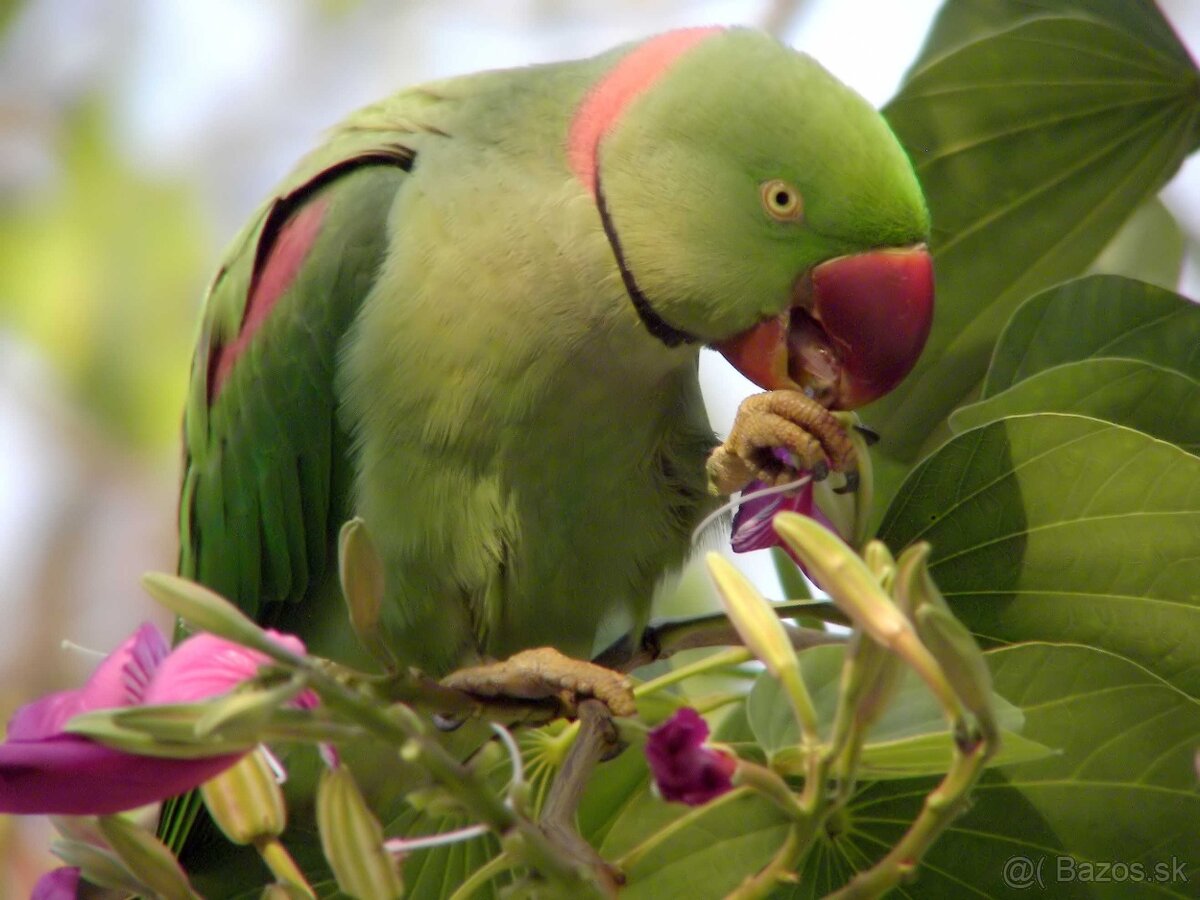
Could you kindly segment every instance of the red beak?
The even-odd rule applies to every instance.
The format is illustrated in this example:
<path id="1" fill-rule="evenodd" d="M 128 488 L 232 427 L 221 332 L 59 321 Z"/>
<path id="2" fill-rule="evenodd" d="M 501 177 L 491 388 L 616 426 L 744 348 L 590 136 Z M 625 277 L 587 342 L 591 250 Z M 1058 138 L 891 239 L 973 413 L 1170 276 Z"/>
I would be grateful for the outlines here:
<path id="1" fill-rule="evenodd" d="M 906 248 L 878 250 L 834 259 L 818 265 L 796 282 L 791 309 L 713 346 L 745 376 L 765 390 L 792 389 L 806 392 L 830 409 L 856 409 L 889 392 L 912 370 L 927 339 L 932 321 L 934 288 L 931 256 L 923 245 Z"/>

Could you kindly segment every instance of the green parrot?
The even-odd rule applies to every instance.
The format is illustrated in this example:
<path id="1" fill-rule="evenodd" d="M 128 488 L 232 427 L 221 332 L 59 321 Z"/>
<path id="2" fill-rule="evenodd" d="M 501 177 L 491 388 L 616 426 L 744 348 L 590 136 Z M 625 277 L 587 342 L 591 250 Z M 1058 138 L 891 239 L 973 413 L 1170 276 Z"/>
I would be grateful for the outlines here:
<path id="1" fill-rule="evenodd" d="M 338 529 L 350 516 L 362 516 L 385 567 L 384 636 L 395 656 L 434 675 L 544 645 L 584 660 L 621 637 L 635 642 L 647 623 L 656 586 L 688 558 L 691 531 L 723 494 L 787 468 L 770 449 L 784 445 L 807 470 L 853 472 L 830 410 L 857 408 L 894 387 L 913 366 L 930 328 L 933 295 L 928 212 L 909 159 L 877 111 L 812 60 L 751 29 L 711 27 L 677 30 L 585 60 L 468 75 L 411 88 L 353 114 L 290 175 L 234 242 L 208 293 L 185 413 L 180 572 L 227 596 L 266 624 L 301 635 L 313 651 L 347 659 L 353 644 L 336 578 Z M 768 394 L 743 412 L 724 446 L 713 437 L 696 379 L 699 350 L 713 346 Z"/>

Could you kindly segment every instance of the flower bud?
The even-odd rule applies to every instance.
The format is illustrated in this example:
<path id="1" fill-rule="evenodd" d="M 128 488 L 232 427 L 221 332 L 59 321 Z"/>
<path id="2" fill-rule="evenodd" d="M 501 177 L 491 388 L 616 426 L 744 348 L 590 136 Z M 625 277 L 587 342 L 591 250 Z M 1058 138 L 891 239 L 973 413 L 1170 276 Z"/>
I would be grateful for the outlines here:
<path id="1" fill-rule="evenodd" d="M 207 709 L 197 720 L 194 726 L 196 737 L 220 736 L 224 737 L 241 733 L 252 733 L 270 719 L 273 713 L 297 698 L 305 688 L 305 681 L 299 677 L 293 677 L 285 682 L 265 689 L 232 693 L 210 702 Z"/>
<path id="2" fill-rule="evenodd" d="M 884 646 L 893 647 L 898 634 L 911 631 L 911 624 L 884 590 L 868 565 L 835 534 L 812 519 L 795 514 L 781 513 L 774 520 L 774 528 L 802 561 L 817 584 L 824 589 L 853 622 Z"/>
<path id="3" fill-rule="evenodd" d="M 846 652 L 849 663 L 843 682 L 843 691 L 851 691 L 855 699 L 853 715 L 863 733 L 879 719 L 897 692 L 900 682 L 901 657 L 867 637 L 862 631 L 856 631 L 851 638 Z"/>
<path id="4" fill-rule="evenodd" d="M 194 900 L 197 896 L 192 889 L 182 868 L 166 846 L 148 831 L 120 816 L 103 816 L 98 821 L 100 831 L 114 852 L 134 876 L 147 888 L 152 895 L 167 900 Z"/>
<path id="5" fill-rule="evenodd" d="M 90 884 L 135 896 L 148 893 L 147 887 L 129 871 L 125 863 L 113 853 L 87 841 L 71 839 L 55 840 L 51 848 L 52 853 L 69 866 L 79 870 L 83 879 Z"/>
<path id="6" fill-rule="evenodd" d="M 886 592 L 889 588 L 895 575 L 896 562 L 887 546 L 880 540 L 871 540 L 863 550 L 863 559 L 868 568 Z"/>
<path id="7" fill-rule="evenodd" d="M 968 629 L 950 613 L 933 605 L 919 607 L 916 614 L 917 630 L 923 642 L 940 664 L 947 678 L 966 709 L 975 715 L 984 737 L 993 743 L 1000 733 L 993 706 L 990 673 L 980 649 Z"/>
<path id="8" fill-rule="evenodd" d="M 360 898 L 389 898 L 402 896 L 403 890 L 397 860 L 384 849 L 382 827 L 368 807 L 348 768 L 341 766 L 322 773 L 317 792 L 317 822 L 323 851 L 334 873 L 339 889 L 350 896 Z"/>
<path id="9" fill-rule="evenodd" d="M 754 587 L 737 568 L 714 551 L 707 555 L 708 565 L 729 618 L 745 645 L 764 665 L 769 673 L 784 687 L 807 742 L 819 741 L 816 714 L 794 648 L 783 624 L 770 603 Z"/>
<path id="10" fill-rule="evenodd" d="M 950 718 L 955 720 L 961 712 L 961 700 L 949 683 L 936 658 L 921 642 L 912 622 L 883 588 L 867 564 L 836 535 L 815 521 L 795 514 L 781 513 L 774 519 L 774 527 L 806 567 L 814 581 L 829 594 L 835 603 L 856 625 L 877 642 L 903 657 L 926 683 Z M 897 569 L 896 582 L 901 579 Z"/>
<path id="11" fill-rule="evenodd" d="M 159 572 L 143 574 L 142 584 L 154 600 L 186 621 L 195 628 L 260 651 L 279 661 L 294 662 L 297 654 L 273 640 L 239 608 L 221 596 L 201 585 L 184 578 Z"/>
<path id="12" fill-rule="evenodd" d="M 795 651 L 784 626 L 770 604 L 738 569 L 718 553 L 710 552 L 707 556 L 707 564 L 729 618 L 748 649 L 766 666 L 767 670 L 777 677 L 785 670 L 797 666 Z"/>
<path id="13" fill-rule="evenodd" d="M 915 612 L 924 605 L 936 606 L 946 612 L 950 612 L 949 608 L 928 572 L 928 558 L 932 547 L 928 542 L 921 541 L 907 547 L 900 555 L 896 565 L 897 573 L 893 589 L 897 604 L 915 619 Z"/>
<path id="14" fill-rule="evenodd" d="M 928 570 L 929 543 L 920 542 L 907 548 L 900 556 L 894 589 L 898 603 L 910 609 L 919 637 L 942 668 L 949 682 L 965 708 L 975 715 L 985 737 L 993 741 L 999 734 L 992 699 L 992 684 L 989 670 L 976 641 L 967 628 L 954 616 Z"/>
<path id="15" fill-rule="evenodd" d="M 394 666 L 395 660 L 388 649 L 381 632 L 380 615 L 384 590 L 384 571 L 383 566 L 363 520 L 356 517 L 346 522 L 340 531 L 338 560 L 341 585 L 353 630 L 364 647 L 382 664 L 390 668 Z"/>
<path id="16" fill-rule="evenodd" d="M 236 844 L 246 845 L 281 834 L 286 825 L 286 811 L 282 791 L 268 762 L 264 751 L 260 748 L 242 758 L 237 764 L 201 785 L 200 793 L 213 819 L 229 840 Z"/>

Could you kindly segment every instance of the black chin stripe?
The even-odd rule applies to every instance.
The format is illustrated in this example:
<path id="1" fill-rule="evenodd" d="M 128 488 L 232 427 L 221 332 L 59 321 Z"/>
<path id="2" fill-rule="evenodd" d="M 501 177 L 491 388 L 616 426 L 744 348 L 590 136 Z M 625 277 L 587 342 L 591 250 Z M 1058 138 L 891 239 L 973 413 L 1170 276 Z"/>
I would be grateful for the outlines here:
<path id="1" fill-rule="evenodd" d="M 626 290 L 643 324 L 650 333 L 667 347 L 674 347 L 684 344 L 698 343 L 696 337 L 669 324 L 655 311 L 637 284 L 634 276 L 626 263 L 616 231 L 609 214 L 598 176 L 596 186 L 596 200 L 603 228 L 613 252 Z"/>

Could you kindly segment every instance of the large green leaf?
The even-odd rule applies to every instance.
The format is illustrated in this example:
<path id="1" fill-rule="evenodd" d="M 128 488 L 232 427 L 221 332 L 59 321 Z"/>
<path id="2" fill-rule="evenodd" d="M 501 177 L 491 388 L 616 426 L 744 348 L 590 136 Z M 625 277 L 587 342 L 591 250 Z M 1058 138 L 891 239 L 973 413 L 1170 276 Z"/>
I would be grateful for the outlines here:
<path id="1" fill-rule="evenodd" d="M 927 688 L 909 668 L 899 672 L 899 684 L 891 703 L 869 732 L 861 757 L 859 775 L 864 780 L 905 778 L 945 772 L 951 760 L 953 744 L 942 709 Z M 797 745 L 801 736 L 784 689 L 767 673 L 762 674 L 748 697 L 746 707 L 749 724 L 760 746 L 767 752 L 773 767 L 785 774 L 801 775 L 805 772 L 804 758 Z M 802 671 L 816 710 L 821 731 L 826 738 L 830 735 L 838 701 L 844 645 L 812 647 L 799 655 Z M 998 694 L 993 696 L 998 721 L 1005 733 L 1004 746 L 992 765 L 1008 765 L 1045 756 L 1050 750 L 1019 735 L 1024 721 L 1020 710 Z"/>
<path id="2" fill-rule="evenodd" d="M 1195 697 L 1200 690 L 1200 458 L 1131 429 L 1081 416 L 1040 414 L 1009 418 L 959 434 L 911 473 L 884 520 L 880 535 L 895 551 L 919 539 L 931 542 L 930 570 L 955 612 L 977 635 L 994 642 L 1037 640 L 1076 642 L 1101 647 L 1132 659 Z"/>
<path id="3" fill-rule="evenodd" d="M 1013 415 L 1040 412 L 1078 413 L 1128 426 L 1179 445 L 1193 453 L 1200 449 L 1200 380 L 1140 360 L 1096 358 L 1054 367 L 1038 373 L 997 395 L 954 411 L 950 420 L 953 430 L 960 431 Z"/>
<path id="4" fill-rule="evenodd" d="M 651 791 L 643 747 L 631 745 L 619 758 L 604 764 L 589 783 L 578 815 L 581 834 L 600 850 L 602 857 L 621 866 L 628 880 L 621 897 L 722 897 L 745 877 L 763 866 L 784 841 L 787 825 L 782 813 L 771 803 L 743 789 L 723 795 L 705 806 L 694 808 L 661 800 Z"/>
<path id="5" fill-rule="evenodd" d="M 1150 48 L 1175 58 L 1182 58 L 1186 52 L 1179 39 L 1162 16 L 1153 0 L 1022 0 L 1018 2 L 998 2 L 994 0 L 948 0 L 940 10 L 917 58 L 910 69 L 911 74 L 933 60 L 976 39 L 1012 26 L 1035 16 L 1075 14 L 1099 20 L 1136 36 Z"/>
<path id="6" fill-rule="evenodd" d="M 946 52 L 919 68 L 884 111 L 913 158 L 931 206 L 938 295 L 933 331 L 918 366 L 899 388 L 864 411 L 864 419 L 883 433 L 882 453 L 909 464 L 952 409 L 982 378 L 994 341 L 1016 305 L 1034 291 L 1084 271 L 1128 217 L 1170 177 L 1197 143 L 1200 102 L 1196 70 L 1182 49 L 1147 37 L 1164 34 L 1165 23 L 1132 28 L 1126 15 L 1115 13 L 1106 21 L 1080 16 L 1047 16 L 1022 21 Z M 880 485 L 886 500 L 895 484 Z"/>
<path id="7" fill-rule="evenodd" d="M 932 898 L 1043 896 L 1062 897 L 1193 897 L 1200 878 L 1200 858 L 1195 837 L 1200 805 L 1192 759 L 1200 724 L 1200 705 L 1129 660 L 1093 648 L 1035 643 L 995 650 L 987 654 L 996 687 L 1024 710 L 1026 735 L 1061 751 L 1040 761 L 984 774 L 969 811 L 951 825 L 928 854 L 915 884 L 897 890 L 896 896 Z M 841 833 L 811 857 L 790 897 L 817 897 L 886 852 L 909 825 L 936 779 L 879 782 L 863 789 L 850 803 Z M 1107 869 L 1107 882 L 1085 881 L 1079 861 L 1122 864 Z M 1122 867 L 1141 865 L 1144 878 Z"/>
<path id="8" fill-rule="evenodd" d="M 761 796 L 739 788 L 701 807 L 684 809 L 670 826 L 658 829 L 631 854 L 617 859 L 627 879 L 621 898 L 649 898 L 655 900 L 668 897 L 722 898 L 746 877 L 764 866 L 783 842 L 787 829 L 787 820 L 778 808 Z M 601 848 L 602 855 L 609 859 L 608 841 Z M 612 835 L 622 834 L 618 828 Z"/>
<path id="9" fill-rule="evenodd" d="M 1142 282 L 1117 276 L 1097 275 L 1066 282 L 1032 297 L 1018 308 L 999 338 L 981 395 L 988 398 L 1039 372 L 1066 363 L 1097 357 L 1117 357 L 1142 360 L 1200 380 L 1200 306 L 1173 292 Z"/>

